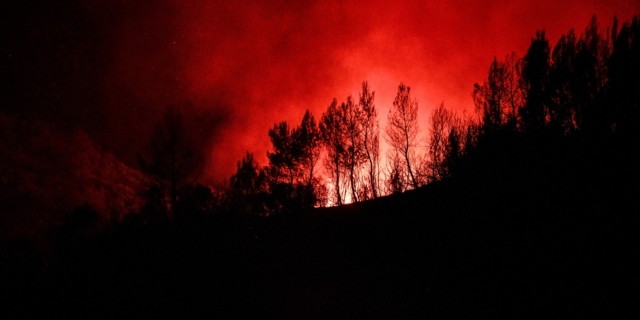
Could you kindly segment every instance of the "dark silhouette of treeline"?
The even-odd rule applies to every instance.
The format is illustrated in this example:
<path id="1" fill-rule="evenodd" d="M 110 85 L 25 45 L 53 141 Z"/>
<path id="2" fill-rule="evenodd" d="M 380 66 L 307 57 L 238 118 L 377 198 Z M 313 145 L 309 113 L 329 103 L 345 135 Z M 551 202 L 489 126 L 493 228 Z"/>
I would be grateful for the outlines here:
<path id="1" fill-rule="evenodd" d="M 389 113 L 382 137 L 390 146 L 381 168 L 380 136 L 374 92 L 365 81 L 358 99 L 348 96 L 345 102 L 332 101 L 317 125 L 313 115 L 307 110 L 300 125 L 292 128 L 287 122 L 279 123 L 269 130 L 273 151 L 268 153 L 269 163 L 264 169 L 257 166 L 249 153 L 238 165 L 238 171 L 231 179 L 229 192 L 233 202 L 254 206 L 243 210 L 263 215 L 278 213 L 289 208 L 293 211 L 316 206 L 335 205 L 366 200 L 423 186 L 493 162 L 485 157 L 504 158 L 519 148 L 550 148 L 557 144 L 565 144 L 562 148 L 576 148 L 580 145 L 620 144 L 631 154 L 639 148 L 636 130 L 640 120 L 638 103 L 639 95 L 637 20 L 620 25 L 615 21 L 613 27 L 602 33 L 594 17 L 582 34 L 578 35 L 571 29 L 552 49 L 543 29 L 537 33 L 524 57 L 519 58 L 512 54 L 502 60 L 495 58 L 489 69 L 485 83 L 474 85 L 473 96 L 476 110 L 474 114 L 458 114 L 440 105 L 431 112 L 428 131 L 425 136 L 420 135 L 417 116 L 418 102 L 410 97 L 410 88 L 401 83 Z M 512 163 L 501 163 L 502 167 L 535 166 L 535 156 Z M 321 161 L 330 184 L 322 184 L 314 165 Z"/>
<path id="2" fill-rule="evenodd" d="M 431 112 L 427 137 L 421 136 L 417 124 L 417 103 L 410 95 L 410 88 L 401 83 L 382 135 L 390 146 L 385 163 L 381 164 L 379 128 L 373 93 L 365 81 L 357 101 L 350 96 L 340 104 L 335 98 L 317 122 L 308 110 L 298 126 L 278 122 L 268 132 L 272 145 L 267 166 L 259 167 L 250 152 L 238 162 L 236 171 L 225 184 L 213 189 L 196 183 L 205 159 L 195 150 L 178 111 L 170 107 L 156 128 L 148 150 L 140 152 L 140 166 L 152 178 L 140 212 L 116 213 L 105 223 L 91 206 L 79 207 L 48 233 L 45 251 L 23 238 L 2 244 L 2 293 L 10 298 L 5 312 L 14 317 L 41 311 L 68 317 L 129 316 L 194 318 L 200 316 L 306 318 L 400 318 L 428 315 L 444 317 L 637 317 L 638 292 L 639 161 L 640 93 L 640 24 L 636 16 L 631 23 L 615 24 L 603 33 L 594 18 L 579 36 L 571 29 L 552 49 L 543 31 L 537 32 L 525 57 L 510 56 L 492 61 L 486 81 L 473 87 L 475 114 L 457 114 L 441 105 Z M 323 183 L 316 167 L 321 162 L 331 183 Z"/>

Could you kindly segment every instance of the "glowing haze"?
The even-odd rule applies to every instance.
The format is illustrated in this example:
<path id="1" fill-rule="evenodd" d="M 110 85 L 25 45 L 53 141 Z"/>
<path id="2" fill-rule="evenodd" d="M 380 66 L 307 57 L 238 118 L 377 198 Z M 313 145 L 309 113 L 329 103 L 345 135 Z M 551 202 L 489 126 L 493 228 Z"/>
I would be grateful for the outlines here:
<path id="1" fill-rule="evenodd" d="M 341 1 L 197 1 L 161 1 L 151 7 L 128 1 L 79 1 L 71 18 L 78 16 L 90 22 L 80 26 L 95 28 L 94 51 L 84 54 L 90 58 L 72 58 L 88 63 L 97 98 L 82 110 L 97 115 L 79 120 L 91 135 L 127 163 L 135 163 L 135 154 L 146 143 L 153 125 L 167 106 L 173 104 L 180 106 L 200 138 L 199 142 L 212 158 L 207 171 L 209 177 L 227 177 L 235 168 L 235 163 L 247 151 L 253 152 L 259 160 L 265 162 L 269 143 L 267 131 L 274 123 L 285 120 L 297 124 L 307 108 L 319 118 L 334 97 L 343 102 L 348 95 L 357 96 L 363 79 L 376 91 L 376 102 L 382 127 L 399 83 L 403 82 L 412 88 L 412 94 L 419 102 L 422 131 L 426 133 L 428 113 L 440 102 L 459 111 L 472 110 L 471 92 L 474 83 L 483 81 L 493 56 L 500 58 L 514 51 L 520 56 L 524 54 L 536 30 L 544 28 L 552 45 L 572 27 L 580 34 L 595 13 L 602 28 L 611 26 L 614 14 L 623 22 L 640 12 L 640 2 L 635 0 L 621 1 L 364 1 L 356 3 Z"/>

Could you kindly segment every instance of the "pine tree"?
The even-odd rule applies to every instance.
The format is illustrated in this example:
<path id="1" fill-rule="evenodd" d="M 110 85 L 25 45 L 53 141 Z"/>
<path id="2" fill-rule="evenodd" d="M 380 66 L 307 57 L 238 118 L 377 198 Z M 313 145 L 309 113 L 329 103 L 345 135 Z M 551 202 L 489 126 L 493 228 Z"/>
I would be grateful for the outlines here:
<path id="1" fill-rule="evenodd" d="M 417 148 L 419 127 L 417 118 L 418 104 L 417 100 L 411 99 L 410 92 L 410 88 L 402 83 L 398 86 L 398 91 L 393 103 L 393 107 L 389 110 L 386 131 L 386 139 L 391 146 L 401 157 L 406 167 L 406 173 L 410 182 L 414 189 L 419 187 L 414 171 L 413 164 L 415 156 L 415 149 Z"/>

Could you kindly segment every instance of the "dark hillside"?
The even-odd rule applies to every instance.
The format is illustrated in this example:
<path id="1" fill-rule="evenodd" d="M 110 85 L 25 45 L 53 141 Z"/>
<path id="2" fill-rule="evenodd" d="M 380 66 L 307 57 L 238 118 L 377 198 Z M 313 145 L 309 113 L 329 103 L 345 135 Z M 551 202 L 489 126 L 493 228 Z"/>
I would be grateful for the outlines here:
<path id="1" fill-rule="evenodd" d="M 508 166 L 483 160 L 483 167 L 469 166 L 464 177 L 446 179 L 416 190 L 342 207 L 318 209 L 305 214 L 265 218 L 221 216 L 195 221 L 147 225 L 125 224 L 107 234 L 92 236 L 60 230 L 52 234 L 57 240 L 48 268 L 38 267 L 38 254 L 26 255 L 22 242 L 12 242 L 4 252 L 21 256 L 3 259 L 4 292 L 23 292 L 13 296 L 16 313 L 47 310 L 55 314 L 96 317 L 104 314 L 192 318 L 199 316 L 301 318 L 398 318 L 419 316 L 488 318 L 499 316 L 533 317 L 637 315 L 638 255 L 638 172 L 631 156 L 608 144 L 610 150 L 582 147 L 571 141 L 556 148 L 528 146 L 510 152 L 511 159 L 529 159 L 528 165 Z"/>
<path id="2" fill-rule="evenodd" d="M 327 213 L 338 219 L 346 247 L 352 246 L 354 256 L 361 256 L 359 268 L 373 272 L 368 283 L 377 283 L 380 293 L 378 305 L 392 301 L 394 311 L 416 308 L 428 314 L 499 315 L 568 315 L 580 317 L 594 314 L 609 315 L 633 312 L 632 305 L 637 296 L 638 276 L 633 273 L 637 266 L 639 212 L 637 159 L 609 142 L 600 149 L 593 146 L 586 147 L 572 141 L 563 141 L 554 146 L 538 147 L 534 145 L 521 146 L 501 159 L 521 164 L 513 167 L 492 159 L 484 159 L 481 166 L 470 166 L 464 177 L 445 180 L 414 191 L 339 209 L 329 209 Z"/>

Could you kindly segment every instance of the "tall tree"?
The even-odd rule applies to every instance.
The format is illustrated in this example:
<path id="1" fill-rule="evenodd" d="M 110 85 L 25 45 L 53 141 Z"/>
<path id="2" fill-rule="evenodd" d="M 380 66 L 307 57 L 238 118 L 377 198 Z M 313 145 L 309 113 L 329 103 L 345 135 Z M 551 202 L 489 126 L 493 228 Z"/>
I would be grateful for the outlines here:
<path id="1" fill-rule="evenodd" d="M 377 116 L 377 111 L 374 103 L 375 95 L 375 91 L 370 91 L 369 85 L 366 81 L 362 83 L 362 92 L 360 93 L 359 102 L 364 115 L 363 120 L 363 140 L 364 150 L 368 164 L 368 182 L 371 192 L 372 198 L 377 198 L 379 194 L 379 126 Z"/>
<path id="2" fill-rule="evenodd" d="M 393 103 L 393 107 L 389 110 L 386 131 L 386 139 L 393 149 L 397 151 L 401 156 L 407 169 L 406 173 L 414 189 L 419 187 L 419 185 L 412 167 L 418 142 L 417 138 L 419 130 L 417 117 L 418 105 L 417 100 L 411 99 L 410 92 L 410 88 L 402 83 L 398 86 L 398 91 Z"/>
<path id="3" fill-rule="evenodd" d="M 473 93 L 474 103 L 482 121 L 482 132 L 484 136 L 494 134 L 503 127 L 507 126 L 514 132 L 517 128 L 518 112 L 523 107 L 525 100 L 520 79 L 520 75 L 522 63 L 514 53 L 506 56 L 505 61 L 499 60 L 495 57 L 489 69 L 487 80 L 481 85 L 475 84 Z"/>
<path id="4" fill-rule="evenodd" d="M 343 164 L 349 176 L 349 183 L 351 191 L 351 199 L 354 203 L 359 201 L 358 190 L 359 175 L 362 164 L 366 161 L 366 157 L 363 132 L 364 132 L 364 114 L 360 106 L 354 102 L 352 97 L 348 95 L 346 103 L 341 103 L 343 127 L 346 138 L 345 152 L 342 158 Z"/>
<path id="5" fill-rule="evenodd" d="M 298 174 L 298 169 L 297 164 L 300 153 L 300 147 L 297 142 L 296 142 L 286 121 L 284 121 L 274 125 L 274 127 L 267 132 L 269 136 L 273 147 L 273 151 L 267 151 L 267 156 L 269 160 L 272 176 L 278 180 L 284 180 L 292 190 L 296 178 Z"/>
<path id="6" fill-rule="evenodd" d="M 545 126 L 547 113 L 545 109 L 548 105 L 548 92 L 546 89 L 547 78 L 550 65 L 550 49 L 548 41 L 545 36 L 544 30 L 537 32 L 523 60 L 522 77 L 521 78 L 526 95 L 526 102 L 524 106 L 520 111 L 523 128 L 526 132 L 533 132 L 538 131 Z"/>
<path id="7" fill-rule="evenodd" d="M 306 110 L 301 123 L 299 127 L 295 128 L 292 135 L 296 145 L 299 150 L 299 158 L 297 161 L 301 168 L 304 183 L 308 186 L 312 185 L 315 167 L 320 158 L 321 144 L 321 133 L 313 115 L 309 110 Z"/>
<path id="8" fill-rule="evenodd" d="M 638 16 L 635 15 L 631 23 L 624 23 L 618 32 L 617 20 L 614 20 L 614 26 L 612 29 L 612 40 L 613 48 L 611 56 L 608 62 L 608 74 L 609 82 L 608 84 L 609 100 L 611 107 L 611 118 L 616 132 L 622 133 L 631 136 L 635 134 L 637 137 L 637 131 L 640 124 L 640 22 Z"/>
<path id="9" fill-rule="evenodd" d="M 346 138 L 345 134 L 342 108 L 337 105 L 337 100 L 334 98 L 332 102 L 323 114 L 319 125 L 323 141 L 326 151 L 326 155 L 324 161 L 325 168 L 330 175 L 333 183 L 333 203 L 337 205 L 343 205 L 343 200 L 341 182 L 341 175 L 342 169 L 341 160 L 345 152 Z"/>
<path id="10" fill-rule="evenodd" d="M 433 110 L 430 117 L 430 122 L 431 126 L 430 131 L 427 156 L 427 163 L 429 164 L 428 177 L 428 181 L 437 181 L 447 176 L 446 171 L 445 163 L 450 132 L 454 130 L 452 123 L 453 121 L 453 114 L 445 108 L 443 102 L 438 107 Z"/>
<path id="11" fill-rule="evenodd" d="M 307 109 L 300 125 L 291 129 L 285 121 L 275 124 L 273 128 L 268 131 L 272 143 L 273 151 L 268 151 L 269 165 L 267 169 L 269 176 L 269 186 L 275 207 L 271 211 L 278 212 L 302 209 L 316 205 L 320 187 L 314 176 L 315 167 L 320 157 L 321 145 L 321 138 L 319 129 L 312 114 Z"/>
<path id="12" fill-rule="evenodd" d="M 462 140 L 461 138 L 462 128 L 458 127 L 455 127 L 450 129 L 448 138 L 448 142 L 446 148 L 446 156 L 444 162 L 445 171 L 447 176 L 451 176 L 454 175 L 459 166 L 462 155 L 463 150 L 461 144 Z"/>
<path id="13" fill-rule="evenodd" d="M 298 199 L 301 203 L 306 208 L 324 204 L 324 186 L 314 174 L 316 165 L 320 158 L 322 144 L 322 140 L 319 128 L 316 123 L 313 115 L 308 109 L 304 115 L 301 124 L 293 130 L 292 135 L 298 150 L 296 162 L 300 173 L 300 178 L 299 185 L 296 189 Z"/>
<path id="14" fill-rule="evenodd" d="M 502 126 L 503 120 L 503 110 L 507 101 L 506 68 L 503 62 L 499 61 L 494 56 L 494 60 L 490 67 L 487 81 L 481 86 L 477 84 L 474 85 L 474 101 L 476 108 L 482 116 L 483 132 L 486 135 L 496 132 Z"/>
<path id="15" fill-rule="evenodd" d="M 231 177 L 229 181 L 229 187 L 228 196 L 231 203 L 232 210 L 243 213 L 249 213 L 263 215 L 269 215 L 265 210 L 266 196 L 266 175 L 263 169 L 262 171 L 255 161 L 252 153 L 247 152 L 246 154 L 237 164 L 236 172 Z"/>
<path id="16" fill-rule="evenodd" d="M 179 192 L 184 187 L 195 182 L 201 172 L 204 158 L 198 151 L 183 124 L 181 113 L 176 107 L 171 106 L 165 111 L 162 121 L 155 126 L 148 150 L 143 154 L 138 155 L 139 162 L 142 170 L 151 175 L 159 186 L 165 193 L 168 199 L 168 209 L 171 213 L 175 210 Z"/>
<path id="17" fill-rule="evenodd" d="M 548 88 L 550 96 L 550 103 L 549 107 L 550 113 L 550 121 L 549 125 L 553 131 L 568 133 L 574 129 L 576 120 L 577 110 L 576 99 L 574 91 L 573 78 L 575 75 L 575 68 L 577 44 L 577 40 L 573 29 L 571 29 L 568 34 L 562 35 L 555 47 L 552 54 L 552 66 L 549 72 L 549 77 Z"/>
<path id="18" fill-rule="evenodd" d="M 590 133 L 601 134 L 609 130 L 610 127 L 607 122 L 604 106 L 601 100 L 604 86 L 606 82 L 606 61 L 609 56 L 609 46 L 608 41 L 602 38 L 599 33 L 597 21 L 594 15 L 583 35 L 578 41 L 576 48 L 575 67 L 572 79 L 573 86 L 572 93 L 577 106 L 576 113 L 576 121 L 581 130 Z"/>
<path id="19" fill-rule="evenodd" d="M 524 92 L 523 92 L 520 79 L 520 75 L 522 70 L 522 59 L 518 58 L 515 53 L 507 55 L 504 62 L 505 73 L 504 74 L 504 85 L 506 96 L 506 102 L 505 104 L 506 110 L 503 109 L 503 113 L 507 115 L 507 123 L 510 128 L 514 130 L 517 128 L 518 116 L 518 112 L 523 106 L 525 102 Z"/>

